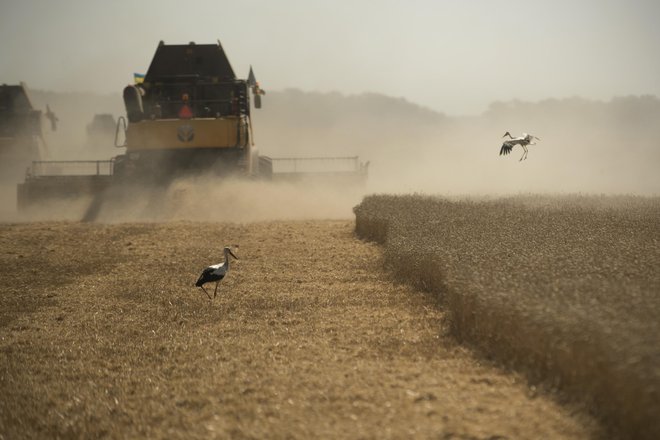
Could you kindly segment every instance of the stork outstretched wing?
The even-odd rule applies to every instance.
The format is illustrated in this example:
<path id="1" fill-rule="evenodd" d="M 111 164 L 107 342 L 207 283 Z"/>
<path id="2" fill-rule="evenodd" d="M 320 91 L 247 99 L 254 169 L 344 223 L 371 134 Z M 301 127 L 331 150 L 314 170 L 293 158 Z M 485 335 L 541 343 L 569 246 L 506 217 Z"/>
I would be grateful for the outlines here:
<path id="1" fill-rule="evenodd" d="M 512 151 L 513 147 L 513 145 L 508 142 L 504 142 L 500 150 L 499 156 L 500 155 L 507 155 Z"/>

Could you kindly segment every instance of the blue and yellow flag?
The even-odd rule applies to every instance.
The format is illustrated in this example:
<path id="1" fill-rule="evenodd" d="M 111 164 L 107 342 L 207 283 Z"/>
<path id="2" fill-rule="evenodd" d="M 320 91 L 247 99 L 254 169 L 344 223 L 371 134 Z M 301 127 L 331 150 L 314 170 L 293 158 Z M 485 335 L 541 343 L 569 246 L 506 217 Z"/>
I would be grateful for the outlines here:
<path id="1" fill-rule="evenodd" d="M 134 82 L 135 84 L 139 84 L 143 83 L 145 78 L 145 74 L 135 73 L 134 74 Z"/>

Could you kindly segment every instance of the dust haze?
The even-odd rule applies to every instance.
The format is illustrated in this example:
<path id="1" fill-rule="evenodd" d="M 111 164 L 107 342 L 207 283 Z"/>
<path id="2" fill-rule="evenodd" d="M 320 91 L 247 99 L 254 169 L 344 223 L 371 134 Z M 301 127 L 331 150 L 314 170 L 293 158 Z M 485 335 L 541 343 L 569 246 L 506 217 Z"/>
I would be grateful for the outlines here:
<path id="1" fill-rule="evenodd" d="M 166 188 L 118 188 L 106 194 L 98 213 L 94 213 L 94 220 L 107 223 L 193 220 L 191 221 L 240 223 L 272 220 L 327 219 L 344 219 L 350 217 L 353 207 L 361 200 L 363 193 L 360 188 L 299 183 L 254 181 L 239 179 L 224 179 L 208 176 L 177 179 Z M 72 221 L 84 217 L 91 200 L 82 200 L 77 202 L 76 210 L 67 209 L 64 215 L 72 215 Z M 41 209 L 36 209 L 33 215 L 40 215 Z"/>
<path id="2" fill-rule="evenodd" d="M 466 117 L 448 116 L 402 99 L 378 94 L 349 95 L 285 90 L 269 92 L 262 109 L 253 111 L 255 140 L 261 154 L 273 157 L 358 156 L 362 162 L 369 162 L 369 175 L 366 185 L 357 188 L 345 185 L 325 186 L 301 183 L 220 180 L 204 177 L 176 181 L 166 189 L 134 191 L 130 201 L 109 201 L 101 207 L 98 222 L 174 220 L 227 221 L 245 222 L 272 219 L 351 218 L 353 208 L 367 193 L 419 193 L 472 197 L 511 195 L 530 193 L 557 194 L 621 194 L 656 195 L 660 193 L 660 100 L 654 96 L 632 96 L 597 102 L 580 98 L 553 99 L 536 102 L 495 102 L 481 115 Z M 120 96 L 29 91 L 34 107 L 43 110 L 48 103 L 59 117 L 57 132 L 44 125 L 44 138 L 47 148 L 44 159 L 61 160 L 109 159 L 124 151 L 114 147 L 114 132 L 103 139 L 91 140 L 88 128 L 95 114 L 111 114 L 115 121 L 124 114 Z M 89 205 L 90 200 L 82 199 L 65 205 L 53 204 L 19 215 L 16 210 L 16 182 L 5 180 L 0 187 L 0 221 L 47 220 L 79 220 Z M 510 131 L 514 136 L 527 132 L 539 137 L 538 144 L 531 146 L 527 161 L 518 161 L 523 151 L 516 146 L 510 156 L 498 156 L 504 131 Z"/>
<path id="3" fill-rule="evenodd" d="M 3 212 L 3 221 L 50 221 L 55 220 L 78 221 L 82 219 L 105 223 L 179 221 L 221 222 L 240 223 L 275 220 L 326 219 L 346 219 L 352 215 L 352 208 L 359 203 L 365 193 L 363 187 L 349 187 L 342 185 L 329 185 L 312 182 L 268 182 L 243 179 L 230 179 L 206 176 L 191 178 L 181 178 L 174 181 L 166 188 L 158 188 L 139 186 L 122 186 L 111 189 L 99 195 L 100 205 L 92 212 L 95 200 L 89 196 L 71 200 L 49 202 L 20 212 L 10 211 Z"/>
<path id="4" fill-rule="evenodd" d="M 481 115 L 465 117 L 448 116 L 401 99 L 372 94 L 348 96 L 337 94 L 305 93 L 293 90 L 270 96 L 270 104 L 258 117 L 260 139 L 277 149 L 285 149 L 293 154 L 333 152 L 337 154 L 357 154 L 370 161 L 369 192 L 424 193 L 458 195 L 505 195 L 522 193 L 659 194 L 660 178 L 657 170 L 660 162 L 660 100 L 654 96 L 634 96 L 615 98 L 609 101 L 593 101 L 580 98 L 552 99 L 536 102 L 511 101 L 493 103 Z M 516 146 L 510 156 L 498 156 L 506 130 L 517 136 L 526 131 L 542 139 L 531 147 L 527 160 L 519 162 L 523 150 Z"/>

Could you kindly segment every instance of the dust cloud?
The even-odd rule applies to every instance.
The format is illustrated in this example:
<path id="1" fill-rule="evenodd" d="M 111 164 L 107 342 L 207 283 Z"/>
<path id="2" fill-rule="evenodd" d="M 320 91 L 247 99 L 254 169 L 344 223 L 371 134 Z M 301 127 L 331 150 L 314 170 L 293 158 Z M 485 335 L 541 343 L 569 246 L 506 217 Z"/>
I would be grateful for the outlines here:
<path id="1" fill-rule="evenodd" d="M 42 123 L 42 149 L 41 160 L 105 160 L 120 154 L 121 150 L 114 146 L 114 126 L 95 134 L 91 132 L 91 125 L 96 115 L 110 115 L 114 122 L 124 114 L 123 104 L 121 95 L 100 95 L 89 93 L 61 93 L 27 89 L 32 104 L 35 109 L 44 112 L 48 105 L 58 118 L 55 131 L 45 119 Z"/>
<path id="2" fill-rule="evenodd" d="M 16 183 L 4 183 L 0 183 L 0 221 L 18 221 L 18 214 L 16 211 Z"/>
<path id="3" fill-rule="evenodd" d="M 262 109 L 253 111 L 255 140 L 261 154 L 272 157 L 326 157 L 359 156 L 360 163 L 370 162 L 367 184 L 358 188 L 347 186 L 325 187 L 308 183 L 215 180 L 210 178 L 180 180 L 161 190 L 135 190 L 128 201 L 102 203 L 97 221 L 151 221 L 185 219 L 208 221 L 254 221 L 275 219 L 328 218 L 352 218 L 352 209 L 365 193 L 418 193 L 465 197 L 502 196 L 524 194 L 611 194 L 660 195 L 660 99 L 653 96 L 635 96 L 616 98 L 609 101 L 592 101 L 579 98 L 553 99 L 537 102 L 496 102 L 480 115 L 465 117 L 448 116 L 401 99 L 376 94 L 348 95 L 285 90 L 269 92 Z M 87 128 L 96 113 L 112 114 L 115 120 L 122 115 L 120 96 L 30 91 L 34 107 L 43 110 L 48 103 L 60 119 L 56 133 L 44 126 L 44 135 L 49 151 L 47 159 L 60 160 L 109 159 L 124 152 L 114 147 L 113 136 L 93 146 Z M 4 181 L 0 187 L 0 222 L 53 219 L 79 220 L 90 207 L 90 199 L 81 199 L 70 205 L 53 204 L 29 213 L 16 213 L 16 182 Z M 523 151 L 516 146 L 510 156 L 498 156 L 505 130 L 516 136 L 526 131 L 542 139 L 530 148 L 528 160 L 518 161 Z"/>
<path id="4" fill-rule="evenodd" d="M 330 219 L 349 218 L 352 214 L 352 209 L 361 199 L 363 195 L 359 188 L 348 188 L 336 186 L 281 182 L 271 182 L 202 177 L 175 180 L 167 189 L 142 190 L 134 200 L 127 202 L 119 197 L 119 206 L 115 203 L 111 202 L 101 208 L 98 220 L 105 222 L 180 220 L 219 222 L 252 222 L 270 220 L 316 219 Z"/>
<path id="5" fill-rule="evenodd" d="M 177 221 L 181 220 L 205 222 L 227 222 L 240 223 L 276 220 L 317 219 L 344 219 L 352 217 L 352 208 L 360 202 L 365 194 L 364 187 L 346 186 L 339 182 L 335 185 L 310 182 L 271 182 L 203 177 L 177 179 L 166 188 L 120 185 L 100 194 L 96 200 L 90 197 L 83 197 L 73 200 L 50 201 L 21 212 L 3 212 L 3 221 L 50 221 L 55 220 L 78 221 L 84 219 L 104 223 Z"/>
<path id="6" fill-rule="evenodd" d="M 362 160 L 371 162 L 369 170 L 369 191 L 374 192 L 410 193 L 415 192 L 450 195 L 507 195 L 523 193 L 545 193 L 628 194 L 651 195 L 660 193 L 660 99 L 653 96 L 634 96 L 617 98 L 604 102 L 578 98 L 552 99 L 532 103 L 519 101 L 493 103 L 483 114 L 467 117 L 447 116 L 403 100 L 376 95 L 343 96 L 338 94 L 303 93 L 297 90 L 269 94 L 269 105 L 258 115 L 259 135 L 272 148 L 286 150 L 288 154 L 358 154 Z M 531 147 L 527 160 L 519 162 L 523 150 L 516 146 L 510 156 L 498 156 L 506 130 L 517 136 L 526 131 L 542 139 Z"/>

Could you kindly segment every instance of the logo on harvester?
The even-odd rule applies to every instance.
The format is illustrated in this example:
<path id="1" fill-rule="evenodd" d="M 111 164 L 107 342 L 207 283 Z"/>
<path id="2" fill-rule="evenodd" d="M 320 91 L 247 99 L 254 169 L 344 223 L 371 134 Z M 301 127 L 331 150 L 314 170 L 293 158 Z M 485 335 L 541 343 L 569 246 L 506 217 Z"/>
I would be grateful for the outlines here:
<path id="1" fill-rule="evenodd" d="M 194 138 L 194 130 L 192 126 L 187 124 L 178 127 L 177 134 L 178 139 L 182 142 L 189 142 L 193 140 Z"/>

